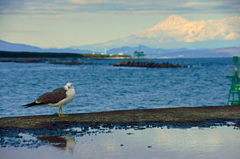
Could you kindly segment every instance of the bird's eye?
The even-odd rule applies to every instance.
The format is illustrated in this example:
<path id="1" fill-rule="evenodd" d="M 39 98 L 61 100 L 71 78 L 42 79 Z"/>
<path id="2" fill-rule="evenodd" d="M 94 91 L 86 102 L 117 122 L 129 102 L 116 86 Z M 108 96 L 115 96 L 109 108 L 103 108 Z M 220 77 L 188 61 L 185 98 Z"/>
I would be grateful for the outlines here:
<path id="1" fill-rule="evenodd" d="M 70 86 L 68 86 L 68 89 L 70 89 Z"/>

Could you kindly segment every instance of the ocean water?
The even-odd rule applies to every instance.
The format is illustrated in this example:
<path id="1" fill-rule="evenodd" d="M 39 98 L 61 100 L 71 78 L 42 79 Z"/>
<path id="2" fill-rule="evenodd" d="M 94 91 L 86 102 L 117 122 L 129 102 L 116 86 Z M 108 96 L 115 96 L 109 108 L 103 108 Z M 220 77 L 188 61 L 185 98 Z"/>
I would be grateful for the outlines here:
<path id="1" fill-rule="evenodd" d="M 58 107 L 43 106 L 24 109 L 22 105 L 35 101 L 37 97 L 46 92 L 54 90 L 56 88 L 64 86 L 68 82 L 73 83 L 76 91 L 76 95 L 73 101 L 63 107 L 64 114 L 93 112 L 117 110 L 140 109 L 162 108 L 181 107 L 188 107 L 226 105 L 230 86 L 230 80 L 226 78 L 226 68 L 233 63 L 231 58 L 203 58 L 199 59 L 168 59 L 146 60 L 160 63 L 165 62 L 169 62 L 173 64 L 178 64 L 192 66 L 188 68 L 144 68 L 122 67 L 115 67 L 108 64 L 113 64 L 117 62 L 121 62 L 121 60 L 84 60 L 85 63 L 98 63 L 98 65 L 77 65 L 73 66 L 65 65 L 60 65 L 45 63 L 14 63 L 0 62 L 0 117 L 39 115 L 49 115 L 58 113 Z M 135 60 L 138 61 L 147 61 L 145 60 Z"/>

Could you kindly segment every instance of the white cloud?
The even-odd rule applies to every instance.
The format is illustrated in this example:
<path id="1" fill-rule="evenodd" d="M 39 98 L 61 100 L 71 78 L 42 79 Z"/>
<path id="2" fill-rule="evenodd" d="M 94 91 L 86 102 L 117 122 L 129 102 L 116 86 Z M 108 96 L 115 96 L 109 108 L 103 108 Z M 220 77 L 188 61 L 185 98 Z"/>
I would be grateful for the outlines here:
<path id="1" fill-rule="evenodd" d="M 144 31 L 140 31 L 136 33 L 136 37 L 145 38 L 157 38 L 160 40 L 162 39 L 173 38 L 180 42 L 194 42 L 198 41 L 217 40 L 231 40 L 235 39 L 240 38 L 240 17 L 233 17 L 220 20 L 209 20 L 193 21 L 189 21 L 179 16 L 170 16 L 170 17 L 154 26 L 151 28 Z"/>
<path id="2" fill-rule="evenodd" d="M 149 0 L 140 0 L 142 1 L 136 0 L 130 0 L 132 1 L 126 0 L 67 0 L 70 2 L 80 4 L 94 4 L 107 3 L 126 5 L 135 4 L 136 6 L 139 5 L 145 5 L 149 3 Z"/>
<path id="3" fill-rule="evenodd" d="M 75 12 L 80 12 L 78 13 L 87 12 L 93 13 L 100 12 L 106 12 L 114 14 L 148 14 L 185 14 L 187 13 L 192 14 L 202 14 L 211 12 L 212 13 L 239 13 L 240 5 L 239 0 L 230 0 L 226 1 L 222 0 L 203 0 L 199 1 L 179 0 L 157 0 L 159 1 L 153 0 L 98 0 L 43 0 L 39 1 L 25 0 L 0 0 L 0 14 L 53 14 Z M 46 8 L 50 6 L 54 6 L 51 11 Z"/>
<path id="4" fill-rule="evenodd" d="M 207 1 L 208 2 L 204 2 L 200 1 L 202 2 L 188 2 L 182 5 L 185 7 L 200 8 L 209 7 L 224 6 L 226 3 L 219 1 L 215 2 L 217 1 L 213 2 Z"/>
<path id="5" fill-rule="evenodd" d="M 231 32 L 224 38 L 227 40 L 231 40 L 240 38 L 240 34 L 239 34 L 235 32 Z"/>
<path id="6" fill-rule="evenodd" d="M 109 0 L 67 0 L 70 2 L 78 4 L 96 4 L 109 2 Z"/>

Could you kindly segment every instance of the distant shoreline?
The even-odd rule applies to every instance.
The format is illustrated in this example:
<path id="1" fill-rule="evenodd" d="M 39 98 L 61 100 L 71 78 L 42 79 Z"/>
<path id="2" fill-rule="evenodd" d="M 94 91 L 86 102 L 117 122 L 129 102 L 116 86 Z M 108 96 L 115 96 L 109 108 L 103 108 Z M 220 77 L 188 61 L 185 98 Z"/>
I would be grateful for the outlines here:
<path id="1" fill-rule="evenodd" d="M 206 122 L 210 120 L 222 121 L 223 120 L 240 120 L 240 106 L 210 106 L 206 107 L 192 107 L 170 108 L 150 109 L 130 110 L 110 111 L 89 113 L 71 114 L 67 117 L 61 118 L 56 115 L 27 116 L 17 117 L 8 117 L 0 118 L 0 129 L 16 128 L 29 129 L 35 129 L 55 126 L 58 125 L 60 126 L 65 124 L 72 125 L 80 123 L 83 124 L 122 124 L 120 123 L 129 124 L 134 124 L 138 123 L 142 124 L 153 123 L 178 123 L 187 125 L 192 123 L 197 124 L 202 122 Z"/>
<path id="2" fill-rule="evenodd" d="M 54 59 L 58 58 L 63 59 L 74 59 L 78 58 L 87 59 L 126 59 L 124 58 L 128 59 L 133 58 L 129 55 L 104 55 L 100 54 L 82 53 L 61 53 L 43 52 L 16 52 L 4 51 L 0 51 L 0 58 L 4 59 L 21 58 L 38 59 L 42 60 L 47 59 Z M 0 61 L 1 63 L 1 59 Z M 3 60 L 2 62 L 4 62 Z"/>

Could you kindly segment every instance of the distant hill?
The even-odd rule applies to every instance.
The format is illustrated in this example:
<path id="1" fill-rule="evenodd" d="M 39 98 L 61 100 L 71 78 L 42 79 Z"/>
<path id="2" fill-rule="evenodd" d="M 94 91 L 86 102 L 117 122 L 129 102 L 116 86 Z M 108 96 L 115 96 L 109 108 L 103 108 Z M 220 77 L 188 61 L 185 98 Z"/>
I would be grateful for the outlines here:
<path id="1" fill-rule="evenodd" d="M 20 52 L 24 51 L 29 52 L 47 52 L 52 53 L 50 52 L 55 53 L 53 52 L 58 53 L 89 53 L 93 52 L 89 50 L 84 50 L 68 48 L 59 49 L 55 48 L 44 49 L 34 46 L 23 44 L 11 43 L 1 40 L 0 41 L 0 50 L 3 51 L 7 51 Z"/>
<path id="2" fill-rule="evenodd" d="M 42 53 L 36 52 L 14 52 L 4 51 L 0 51 L 0 58 L 83 58 L 84 56 L 84 54 L 70 53 L 52 53 L 46 52 Z"/>
<path id="3" fill-rule="evenodd" d="M 122 53 L 134 56 L 134 51 L 138 51 L 144 51 L 144 53 L 146 56 L 147 57 L 154 57 L 171 58 L 175 58 L 184 57 L 188 58 L 209 57 L 225 57 L 240 56 L 240 47 L 233 47 L 214 49 L 201 49 L 193 50 L 184 48 L 176 49 L 166 49 L 156 48 L 152 48 L 142 45 L 141 44 L 140 50 L 139 49 L 139 47 L 123 47 L 110 49 L 107 53 L 110 54 Z"/>
<path id="4" fill-rule="evenodd" d="M 133 47 L 126 46 L 115 48 L 113 48 L 109 50 L 107 50 L 107 54 L 111 54 L 115 55 L 121 53 L 125 55 L 129 55 L 134 56 L 134 51 L 144 51 L 145 57 L 166 58 L 188 58 L 209 57 L 225 57 L 240 56 L 240 47 L 229 47 L 225 48 L 207 49 L 195 49 L 197 50 L 183 48 L 175 49 L 171 49 L 153 48 L 143 45 L 141 45 L 139 49 L 139 46 Z M 71 53 L 92 54 L 93 51 L 89 50 L 73 49 L 69 48 L 57 49 L 51 48 L 53 49 L 44 49 L 37 47 L 23 44 L 19 44 L 11 43 L 0 40 L 0 51 L 24 52 L 29 52 L 50 53 Z M 99 52 L 94 52 L 97 53 Z"/>

